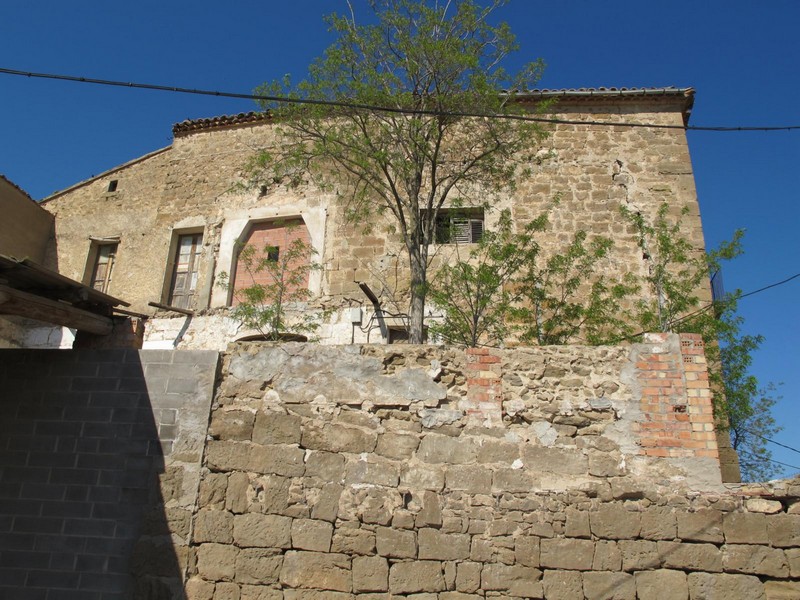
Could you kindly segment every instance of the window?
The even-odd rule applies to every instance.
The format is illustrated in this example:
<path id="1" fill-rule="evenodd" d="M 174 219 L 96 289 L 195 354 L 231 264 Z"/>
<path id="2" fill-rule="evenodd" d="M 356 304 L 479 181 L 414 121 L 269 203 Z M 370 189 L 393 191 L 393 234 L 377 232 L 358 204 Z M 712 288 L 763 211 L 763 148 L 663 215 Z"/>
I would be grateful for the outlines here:
<path id="1" fill-rule="evenodd" d="M 112 272 L 117 251 L 118 244 L 113 243 L 109 244 L 99 244 L 95 246 L 94 251 L 96 252 L 92 269 L 89 285 L 96 290 L 104 293 L 108 293 L 111 280 Z"/>
<path id="2" fill-rule="evenodd" d="M 107 191 L 108 193 L 112 193 L 117 191 L 118 184 L 118 180 L 111 180 L 108 185 Z"/>
<path id="3" fill-rule="evenodd" d="M 174 263 L 170 287 L 170 291 L 167 302 L 171 306 L 179 308 L 190 308 L 197 288 L 199 257 L 202 246 L 202 232 L 178 236 L 177 245 L 175 252 Z"/>
<path id="4" fill-rule="evenodd" d="M 482 238 L 484 230 L 484 218 L 483 209 L 441 209 L 437 216 L 435 238 L 437 244 L 461 244 L 478 243 Z"/>
<path id="5" fill-rule="evenodd" d="M 267 260 L 270 262 L 278 262 L 280 254 L 280 248 L 277 246 L 271 246 L 267 248 Z"/>

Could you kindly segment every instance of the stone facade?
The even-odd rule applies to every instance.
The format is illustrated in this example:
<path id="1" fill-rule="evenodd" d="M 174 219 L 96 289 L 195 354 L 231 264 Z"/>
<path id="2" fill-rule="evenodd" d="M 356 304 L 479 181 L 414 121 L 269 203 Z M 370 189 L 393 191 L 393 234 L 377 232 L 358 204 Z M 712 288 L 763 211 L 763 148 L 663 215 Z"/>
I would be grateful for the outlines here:
<path id="1" fill-rule="evenodd" d="M 405 312 L 408 277 L 405 252 L 390 222 L 376 218 L 365 233 L 364 223 L 347 223 L 333 193 L 308 186 L 293 190 L 243 187 L 245 165 L 256 149 L 272 141 L 274 124 L 259 114 L 184 123 L 176 126 L 174 144 L 49 197 L 43 203 L 58 218 L 57 257 L 60 273 L 86 282 L 98 244 L 118 244 L 108 292 L 132 303 L 132 310 L 150 315 L 145 338 L 145 347 L 225 349 L 227 343 L 249 333 L 226 317 L 231 295 L 218 285 L 221 275 L 236 270 L 236 242 L 244 242 L 255 224 L 301 219 L 324 270 L 312 272 L 307 285 L 315 298 L 306 309 L 331 309 L 318 335 L 327 343 L 387 342 L 388 329 L 374 321 L 371 305 L 355 282 L 367 282 L 391 312 Z M 578 230 L 614 238 L 615 248 L 600 268 L 616 278 L 629 273 L 643 275 L 647 269 L 633 231 L 619 215 L 620 206 L 652 215 L 664 201 L 676 215 L 687 208 L 684 232 L 698 249 L 704 248 L 700 218 L 685 133 L 680 129 L 625 128 L 572 124 L 543 125 L 549 133 L 528 176 L 517 182 L 516 192 L 501 198 L 484 216 L 487 230 L 492 227 L 502 209 L 508 208 L 520 226 L 543 213 L 556 197 L 561 201 L 550 213 L 551 229 L 542 235 L 542 245 L 548 253 Z M 592 94 L 560 92 L 553 116 L 574 121 L 634 121 L 681 127 L 688 117 L 694 91 L 669 89 L 660 93 L 596 91 Z M 199 235 L 203 238 L 193 257 L 195 287 L 191 303 L 193 317 L 153 311 L 148 302 L 169 303 L 180 236 Z M 453 256 L 454 246 L 442 245 L 437 251 L 438 263 Z M 355 317 L 352 308 L 362 308 Z"/>
<path id="2" fill-rule="evenodd" d="M 702 435 L 710 405 L 696 338 L 659 334 L 631 347 L 553 347 L 480 351 L 430 346 L 351 346 L 235 344 L 224 354 L 217 370 L 217 353 L 176 351 L 3 351 L 0 370 L 5 419 L 0 422 L 0 596 L 35 597 L 48 587 L 67 597 L 115 599 L 135 580 L 137 598 L 204 600 L 388 600 L 401 597 L 417 600 L 656 598 L 783 599 L 800 593 L 800 483 L 796 480 L 753 486 L 723 486 L 713 439 Z M 149 499 L 145 470 L 158 476 Z"/>

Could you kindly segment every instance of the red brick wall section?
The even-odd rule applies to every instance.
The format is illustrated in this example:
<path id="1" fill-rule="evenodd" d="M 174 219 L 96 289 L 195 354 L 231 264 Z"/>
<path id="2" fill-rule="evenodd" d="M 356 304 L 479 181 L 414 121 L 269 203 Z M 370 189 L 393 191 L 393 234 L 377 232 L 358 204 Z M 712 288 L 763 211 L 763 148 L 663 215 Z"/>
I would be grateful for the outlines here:
<path id="1" fill-rule="evenodd" d="M 703 340 L 699 334 L 680 334 L 680 351 L 676 352 L 673 345 L 668 342 L 672 334 L 648 334 L 645 341 L 652 344 L 649 352 L 642 353 L 636 365 L 637 377 L 642 389 L 641 403 L 642 417 L 639 427 L 642 454 L 657 457 L 704 457 L 720 459 L 714 429 L 712 401 Z"/>
<path id="2" fill-rule="evenodd" d="M 278 246 L 281 257 L 295 240 L 300 239 L 311 247 L 311 238 L 306 226 L 301 219 L 270 221 L 253 224 L 251 229 L 243 243 L 245 247 L 254 246 L 260 255 L 265 247 Z M 243 262 L 237 260 L 234 288 L 233 306 L 239 303 L 235 293 L 244 288 L 257 284 L 269 285 L 274 283 L 268 272 L 264 271 L 249 274 Z M 306 274 L 304 286 L 308 287 L 308 274 Z M 298 265 L 290 264 L 289 270 Z"/>
<path id="3" fill-rule="evenodd" d="M 500 356 L 494 353 L 489 348 L 467 348 L 466 352 L 467 386 L 467 397 L 460 404 L 471 423 L 484 426 L 502 426 L 502 369 Z"/>

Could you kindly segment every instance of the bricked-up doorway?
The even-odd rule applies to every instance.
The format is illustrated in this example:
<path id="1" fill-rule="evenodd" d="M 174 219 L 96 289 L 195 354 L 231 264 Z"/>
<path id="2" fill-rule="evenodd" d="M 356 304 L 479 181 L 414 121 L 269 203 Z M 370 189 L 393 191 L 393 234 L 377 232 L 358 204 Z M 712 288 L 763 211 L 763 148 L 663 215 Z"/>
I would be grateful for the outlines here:
<path id="1" fill-rule="evenodd" d="M 303 241 L 306 245 L 311 246 L 311 239 L 308 229 L 301 218 L 290 218 L 251 223 L 239 244 L 240 248 L 252 247 L 256 249 L 256 259 L 264 255 L 270 260 L 277 261 L 290 245 L 298 239 Z M 237 257 L 233 278 L 233 292 L 229 303 L 234 306 L 238 303 L 237 292 L 255 284 L 271 285 L 273 281 L 266 271 L 256 273 L 248 269 L 242 258 Z M 290 263 L 288 267 L 289 271 L 302 263 Z M 307 273 L 303 286 L 308 287 L 309 277 Z"/>
<path id="2" fill-rule="evenodd" d="M 182 583 L 187 548 L 169 538 L 171 530 L 179 541 L 195 498 L 185 496 L 189 474 L 187 448 L 203 445 L 188 440 L 194 422 L 203 440 L 217 358 L 217 353 L 121 350 L 0 350 L 0 598 L 79 598 L 83 600 L 107 600 L 133 597 L 185 600 Z"/>

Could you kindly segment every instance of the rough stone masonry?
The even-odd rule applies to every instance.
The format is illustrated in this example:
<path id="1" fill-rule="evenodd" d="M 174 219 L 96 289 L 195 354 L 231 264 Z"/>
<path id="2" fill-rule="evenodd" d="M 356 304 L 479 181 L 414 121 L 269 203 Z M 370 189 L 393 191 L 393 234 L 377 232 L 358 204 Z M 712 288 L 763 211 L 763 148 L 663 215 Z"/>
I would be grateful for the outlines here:
<path id="1" fill-rule="evenodd" d="M 472 600 L 494 598 L 602 599 L 800 598 L 800 482 L 733 488 L 720 485 L 715 439 L 709 426 L 710 404 L 701 350 L 693 336 L 660 335 L 632 347 L 557 347 L 500 351 L 423 347 L 345 347 L 236 345 L 224 357 L 223 376 L 213 407 L 185 587 L 190 599 Z"/>

